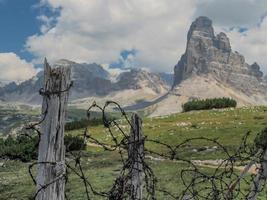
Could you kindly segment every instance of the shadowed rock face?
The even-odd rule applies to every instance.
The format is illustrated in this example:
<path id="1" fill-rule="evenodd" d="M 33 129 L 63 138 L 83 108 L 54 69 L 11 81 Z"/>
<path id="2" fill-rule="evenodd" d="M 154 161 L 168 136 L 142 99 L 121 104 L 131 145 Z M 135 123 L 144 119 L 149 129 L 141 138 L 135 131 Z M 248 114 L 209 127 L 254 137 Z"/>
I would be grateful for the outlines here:
<path id="1" fill-rule="evenodd" d="M 247 93 L 252 93 L 256 90 L 264 90 L 261 85 L 263 79 L 263 75 L 258 64 L 256 63 L 250 65 L 246 63 L 244 57 L 237 52 L 233 52 L 228 38 L 225 33 L 220 33 L 215 36 L 211 20 L 206 17 L 199 17 L 191 25 L 188 33 L 186 50 L 177 64 L 174 69 L 174 81 L 173 88 L 178 85 L 184 80 L 194 75 L 203 75 L 207 74 L 211 75 L 220 82 L 231 86 L 239 90 L 244 91 Z"/>

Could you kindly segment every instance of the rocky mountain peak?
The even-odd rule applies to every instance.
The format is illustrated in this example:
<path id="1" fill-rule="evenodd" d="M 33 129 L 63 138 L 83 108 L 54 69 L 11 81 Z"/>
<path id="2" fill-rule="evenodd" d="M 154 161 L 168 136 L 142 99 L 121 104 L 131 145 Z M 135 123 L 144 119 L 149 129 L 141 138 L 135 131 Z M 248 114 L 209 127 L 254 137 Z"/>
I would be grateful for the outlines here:
<path id="1" fill-rule="evenodd" d="M 245 62 L 245 58 L 237 52 L 232 52 L 230 41 L 226 34 L 222 32 L 215 36 L 213 27 L 212 26 L 212 21 L 206 17 L 198 17 L 191 25 L 188 34 L 186 50 L 175 67 L 174 70 L 174 80 L 173 89 L 183 81 L 195 75 L 200 76 L 210 76 L 222 84 L 229 85 L 239 90 L 248 92 L 256 88 L 258 92 L 263 75 L 260 69 L 260 66 L 256 63 L 250 65 Z"/>
<path id="2" fill-rule="evenodd" d="M 222 32 L 215 36 L 214 29 L 212 25 L 212 19 L 211 21 L 208 17 L 203 16 L 199 17 L 192 23 L 188 32 L 187 39 L 188 43 L 197 41 L 202 40 L 208 40 L 211 42 L 208 44 L 216 46 L 217 48 L 222 50 L 225 51 L 231 51 L 231 47 L 229 39 L 226 34 Z"/>
<path id="3" fill-rule="evenodd" d="M 231 51 L 231 47 L 229 39 L 225 33 L 222 32 L 218 34 L 214 40 L 216 47 L 221 50 L 226 52 L 230 52 Z"/>
<path id="4" fill-rule="evenodd" d="M 199 17 L 191 24 L 187 37 L 188 42 L 192 37 L 197 36 L 208 37 L 213 38 L 214 36 L 214 31 L 213 29 L 212 22 L 209 18 L 204 16 L 201 16 Z"/>
<path id="5" fill-rule="evenodd" d="M 259 81 L 262 81 L 263 79 L 263 73 L 260 69 L 260 67 L 257 62 L 255 62 L 251 65 L 250 66 L 251 72 L 250 70 L 251 74 L 251 75 L 255 76 Z"/>

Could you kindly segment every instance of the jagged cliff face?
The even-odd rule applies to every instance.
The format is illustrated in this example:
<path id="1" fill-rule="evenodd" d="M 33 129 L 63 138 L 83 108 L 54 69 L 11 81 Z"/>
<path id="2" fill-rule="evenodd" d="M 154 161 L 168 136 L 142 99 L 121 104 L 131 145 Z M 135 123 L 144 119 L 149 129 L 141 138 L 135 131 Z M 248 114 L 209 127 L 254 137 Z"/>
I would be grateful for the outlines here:
<path id="1" fill-rule="evenodd" d="M 258 64 L 256 63 L 250 65 L 246 63 L 244 57 L 237 52 L 233 52 L 228 38 L 225 33 L 220 33 L 215 36 L 211 20 L 206 17 L 198 17 L 192 24 L 187 36 L 187 41 L 186 50 L 178 63 L 175 67 L 174 72 L 175 74 L 173 88 L 174 88 L 182 82 L 193 75 L 210 75 L 218 81 L 244 92 L 248 94 L 256 92 L 265 92 L 261 83 L 263 82 L 263 75 Z"/>
<path id="2" fill-rule="evenodd" d="M 186 51 L 181 57 L 174 69 L 174 82 L 171 91 L 162 98 L 151 103 L 150 107 L 152 111 L 151 116 L 159 116 L 178 112 L 182 111 L 182 105 L 188 101 L 196 98 L 201 99 L 223 97 L 228 97 L 236 100 L 238 106 L 263 105 L 267 105 L 267 79 L 260 70 L 260 66 L 256 63 L 250 65 L 245 62 L 245 58 L 237 52 L 233 52 L 229 39 L 224 32 L 215 35 L 211 20 L 206 17 L 198 17 L 191 25 L 187 37 Z"/>

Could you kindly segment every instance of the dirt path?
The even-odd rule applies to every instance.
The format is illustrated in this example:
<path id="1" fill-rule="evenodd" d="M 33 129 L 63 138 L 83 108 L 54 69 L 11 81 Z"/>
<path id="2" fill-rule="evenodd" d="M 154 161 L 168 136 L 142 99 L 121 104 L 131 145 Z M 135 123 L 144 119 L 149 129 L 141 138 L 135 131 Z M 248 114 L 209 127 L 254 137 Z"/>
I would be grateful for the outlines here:
<path id="1" fill-rule="evenodd" d="M 223 164 L 224 160 L 220 159 L 216 159 L 218 160 L 191 160 L 191 161 L 194 165 L 211 168 L 218 168 L 219 165 L 222 165 L 221 169 L 222 168 L 225 166 Z M 149 155 L 144 156 L 148 159 L 156 161 L 166 161 L 167 159 L 157 156 L 159 157 L 157 157 Z M 259 165 L 258 164 L 254 164 L 248 171 L 248 173 L 252 174 L 256 174 L 259 167 Z M 244 170 L 246 166 L 234 166 L 234 169 L 241 171 L 241 172 L 244 171 Z M 101 147 L 103 146 L 93 143 L 87 143 L 88 146 L 97 147 Z M 171 160 L 172 162 L 183 163 L 184 163 L 184 161 L 172 160 Z M 110 148 L 112 148 L 111 146 Z"/>

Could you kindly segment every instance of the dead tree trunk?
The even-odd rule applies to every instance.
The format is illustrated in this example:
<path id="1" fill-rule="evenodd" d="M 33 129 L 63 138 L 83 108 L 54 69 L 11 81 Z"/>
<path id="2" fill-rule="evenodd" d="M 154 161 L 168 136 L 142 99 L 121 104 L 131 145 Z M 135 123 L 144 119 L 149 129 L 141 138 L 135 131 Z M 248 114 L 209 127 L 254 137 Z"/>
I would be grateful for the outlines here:
<path id="1" fill-rule="evenodd" d="M 267 150 L 266 150 L 263 156 L 261 163 L 261 167 L 258 172 L 253 181 L 251 187 L 250 192 L 247 198 L 249 200 L 256 200 L 259 192 L 261 192 L 266 181 L 267 177 Z"/>
<path id="2" fill-rule="evenodd" d="M 62 66 L 51 68 L 45 58 L 44 67 L 44 89 L 39 91 L 43 97 L 42 112 L 44 116 L 41 126 L 41 134 L 39 146 L 37 180 L 36 178 L 37 187 L 36 200 L 64 200 L 65 178 L 65 157 L 64 134 L 65 117 L 68 98 L 68 91 L 71 85 L 70 76 L 71 71 L 69 66 Z"/>
<path id="3" fill-rule="evenodd" d="M 142 130 L 142 122 L 140 118 L 137 114 L 133 114 L 131 119 L 131 123 L 132 125 L 130 134 L 129 143 L 128 155 L 130 163 L 130 186 L 131 190 L 130 197 L 131 200 L 140 200 L 142 199 L 143 181 L 143 169 L 144 149 L 144 140 Z"/>

